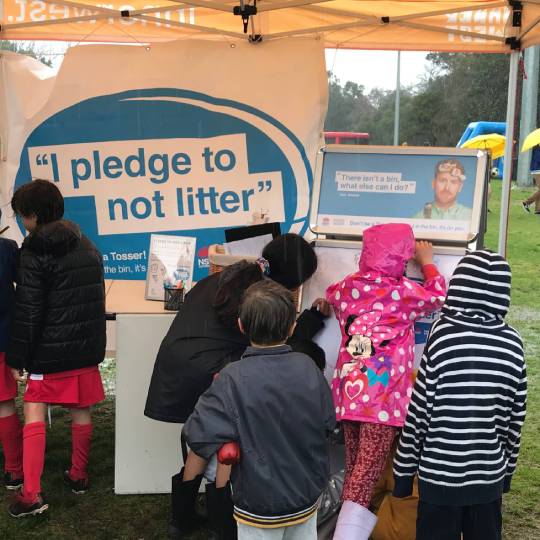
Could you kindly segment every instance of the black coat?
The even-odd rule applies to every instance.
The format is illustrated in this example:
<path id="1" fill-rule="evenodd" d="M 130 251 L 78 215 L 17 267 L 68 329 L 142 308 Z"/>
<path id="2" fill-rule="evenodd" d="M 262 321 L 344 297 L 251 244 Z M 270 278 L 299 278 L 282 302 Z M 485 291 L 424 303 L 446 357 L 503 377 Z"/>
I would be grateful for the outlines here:
<path id="1" fill-rule="evenodd" d="M 17 263 L 18 251 L 17 244 L 11 240 L 0 238 L 0 352 L 5 352 L 7 348 L 9 337 L 9 327 L 11 319 L 15 293 L 14 288 L 14 283 Z"/>
<path id="2" fill-rule="evenodd" d="M 83 235 L 76 224 L 66 221 L 56 221 L 39 227 L 25 239 L 22 246 L 16 280 L 16 299 L 9 346 L 6 362 L 10 367 L 24 369 L 32 373 L 54 373 L 97 365 L 104 359 L 106 338 L 104 279 L 102 257 L 92 243 Z"/>
<path id="3" fill-rule="evenodd" d="M 161 345 L 156 359 L 148 393 L 144 414 L 155 420 L 183 424 L 192 412 L 201 394 L 210 386 L 214 375 L 223 369 L 229 363 L 240 359 L 249 343 L 237 328 L 227 328 L 219 321 L 213 304 L 219 281 L 219 274 L 214 274 L 200 281 L 186 296 L 185 301 L 173 322 Z M 301 317 L 290 342 L 294 350 L 307 351 L 316 348 L 324 359 L 324 352 L 309 340 L 324 326 L 321 315 L 312 311 L 305 311 Z"/>

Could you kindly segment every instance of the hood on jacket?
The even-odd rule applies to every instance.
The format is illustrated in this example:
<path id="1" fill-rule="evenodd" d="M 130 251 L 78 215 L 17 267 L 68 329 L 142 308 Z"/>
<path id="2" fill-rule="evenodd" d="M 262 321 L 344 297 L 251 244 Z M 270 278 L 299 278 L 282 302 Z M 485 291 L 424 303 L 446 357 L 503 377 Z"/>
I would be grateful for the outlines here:
<path id="1" fill-rule="evenodd" d="M 361 274 L 374 272 L 386 277 L 401 278 L 404 274 L 407 261 L 413 256 L 415 249 L 415 241 L 412 229 L 408 224 L 391 223 L 372 226 L 363 232 L 363 244 L 359 267 Z"/>
<path id="2" fill-rule="evenodd" d="M 472 317 L 493 318 L 501 320 L 506 316 L 510 306 L 511 272 L 510 267 L 506 260 L 498 254 L 487 250 L 480 250 L 472 252 L 461 259 L 454 272 L 449 284 L 446 301 L 443 307 L 443 313 L 450 315 L 458 313 Z"/>
<path id="3" fill-rule="evenodd" d="M 24 241 L 23 246 L 27 248 L 38 255 L 51 255 L 57 257 L 65 255 L 77 248 L 80 243 L 82 235 L 79 226 L 70 221 L 64 220 L 58 220 L 37 227 Z"/>

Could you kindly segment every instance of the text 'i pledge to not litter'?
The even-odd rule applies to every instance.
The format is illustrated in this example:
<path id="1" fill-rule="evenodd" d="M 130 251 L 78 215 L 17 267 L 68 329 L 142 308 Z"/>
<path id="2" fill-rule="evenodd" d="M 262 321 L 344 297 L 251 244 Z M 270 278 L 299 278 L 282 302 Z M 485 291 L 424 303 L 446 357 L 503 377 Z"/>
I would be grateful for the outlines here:
<path id="1" fill-rule="evenodd" d="M 162 139 L 72 144 L 28 148 L 31 176 L 56 181 L 65 197 L 94 196 L 99 234 L 112 234 L 179 229 L 193 229 L 245 225 L 257 209 L 267 208 L 272 221 L 285 221 L 281 171 L 249 174 L 245 134 L 235 134 L 203 139 Z"/>

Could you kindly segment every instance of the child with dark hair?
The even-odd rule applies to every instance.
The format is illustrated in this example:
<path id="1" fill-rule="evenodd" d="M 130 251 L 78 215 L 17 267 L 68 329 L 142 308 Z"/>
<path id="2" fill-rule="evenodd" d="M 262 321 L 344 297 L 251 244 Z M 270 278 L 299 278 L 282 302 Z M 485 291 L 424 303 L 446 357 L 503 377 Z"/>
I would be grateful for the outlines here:
<path id="1" fill-rule="evenodd" d="M 14 285 L 18 252 L 17 244 L 11 240 L 0 237 L 0 443 L 3 449 L 4 457 L 4 485 L 6 489 L 11 490 L 19 489 L 23 482 L 22 457 L 22 435 L 20 422 L 15 407 L 15 399 L 18 392 L 17 383 L 5 361 L 5 351 L 7 350 L 10 324 L 14 305 L 15 295 Z"/>
<path id="2" fill-rule="evenodd" d="M 240 449 L 239 461 L 233 465 L 231 478 L 235 518 L 238 523 L 238 539 L 275 537 L 300 540 L 316 540 L 316 505 L 328 479 L 327 433 L 334 428 L 335 418 L 330 391 L 322 373 L 306 355 L 293 352 L 286 342 L 294 327 L 295 309 L 290 293 L 278 284 L 266 280 L 251 286 L 247 291 L 240 310 L 239 325 L 251 343 L 240 360 L 226 367 L 199 401 L 184 428 L 184 434 L 190 447 L 203 463 L 228 442 L 236 442 Z"/>
<path id="3" fill-rule="evenodd" d="M 87 468 L 92 430 L 90 407 L 105 398 L 98 365 L 104 358 L 106 341 L 104 280 L 101 254 L 74 223 L 62 220 L 64 206 L 63 197 L 55 184 L 42 180 L 36 180 L 20 187 L 12 197 L 12 207 L 29 233 L 22 246 L 16 280 L 15 308 L 6 362 L 18 380 L 23 380 L 23 370 L 28 376 L 24 400 L 23 458 L 24 486 L 16 501 L 10 507 L 9 512 L 14 518 L 43 513 L 48 507 L 41 494 L 41 476 L 43 471 L 45 447 L 45 412 L 48 404 L 61 405 L 70 409 L 72 420 L 72 452 L 71 467 L 64 472 L 64 480 L 74 493 L 84 493 L 89 487 Z"/>
<path id="4" fill-rule="evenodd" d="M 269 277 L 290 290 L 296 289 L 313 275 L 317 268 L 317 260 L 315 252 L 309 243 L 302 237 L 296 234 L 288 233 L 277 237 L 266 245 L 262 253 L 262 257 L 268 261 L 269 267 Z"/>
<path id="5" fill-rule="evenodd" d="M 419 501 L 416 535 L 417 540 L 500 540 L 502 525 L 501 504 L 502 494 L 508 492 L 518 459 L 522 426 L 526 412 L 527 380 L 522 341 L 519 333 L 504 321 L 510 305 L 511 279 L 510 268 L 504 257 L 486 250 L 473 252 L 465 256 L 457 266 L 451 279 L 441 316 L 433 325 L 425 348 L 394 462 L 394 497 L 405 497 L 411 494 L 414 476 L 418 475 Z"/>

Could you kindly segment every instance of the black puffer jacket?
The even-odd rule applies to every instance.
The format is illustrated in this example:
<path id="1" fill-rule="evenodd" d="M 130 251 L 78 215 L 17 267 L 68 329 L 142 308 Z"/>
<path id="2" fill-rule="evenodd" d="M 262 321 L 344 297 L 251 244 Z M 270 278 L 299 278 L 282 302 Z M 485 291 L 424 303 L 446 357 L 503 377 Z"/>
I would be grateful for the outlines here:
<path id="1" fill-rule="evenodd" d="M 16 303 L 7 358 L 7 362 L 10 367 L 22 369 L 38 374 L 59 372 L 97 365 L 104 359 L 106 340 L 105 301 L 102 257 L 95 247 L 81 232 L 77 225 L 68 221 L 56 221 L 39 227 L 24 240 L 20 255 L 20 264 L 17 274 Z"/>

